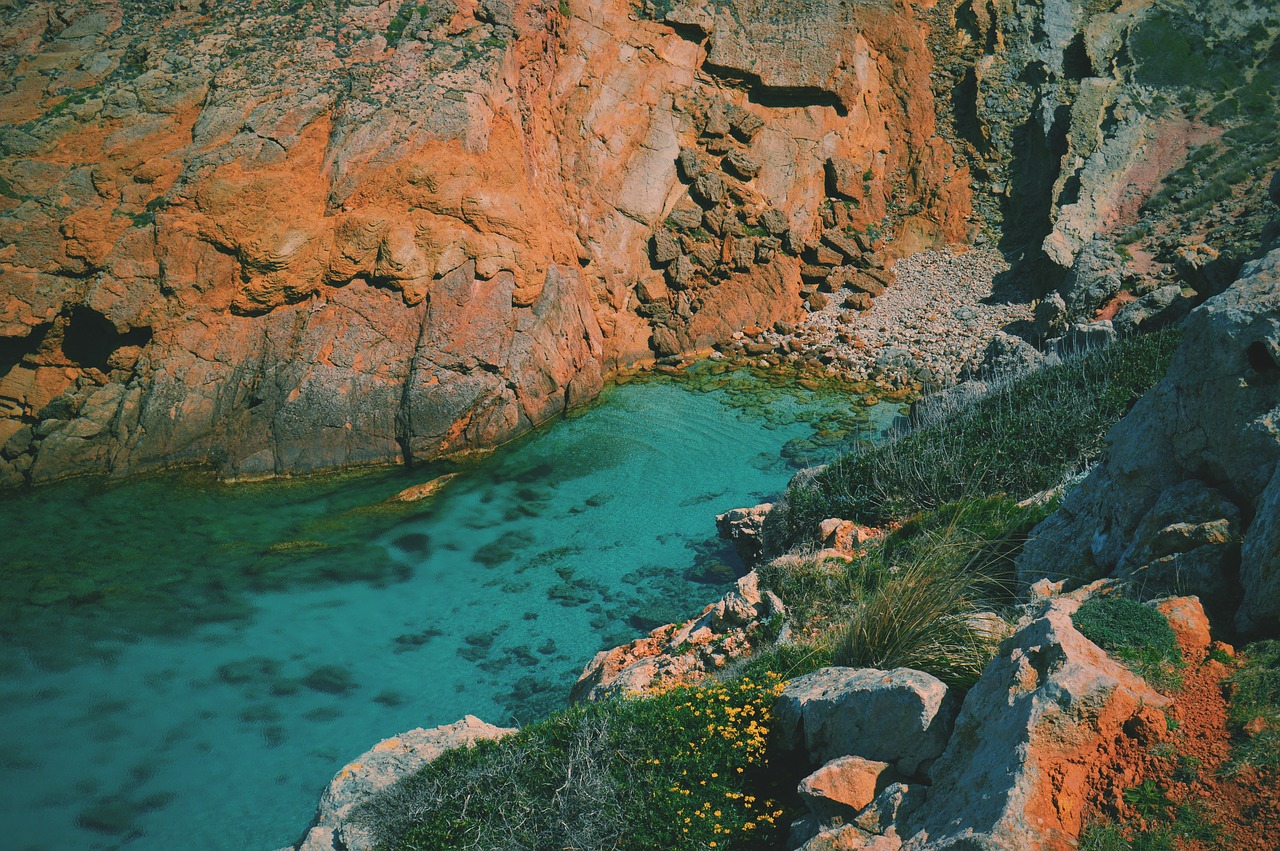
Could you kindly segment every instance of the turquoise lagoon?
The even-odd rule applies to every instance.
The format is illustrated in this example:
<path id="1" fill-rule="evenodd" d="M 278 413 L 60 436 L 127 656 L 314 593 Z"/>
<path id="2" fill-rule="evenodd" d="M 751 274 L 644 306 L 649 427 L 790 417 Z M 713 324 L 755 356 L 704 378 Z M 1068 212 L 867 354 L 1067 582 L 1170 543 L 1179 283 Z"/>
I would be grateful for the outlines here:
<path id="1" fill-rule="evenodd" d="M 884 405 L 865 415 L 834 395 L 773 386 L 749 373 L 703 374 L 693 380 L 637 382 L 608 389 L 599 403 L 473 462 L 422 469 L 227 486 L 193 474 L 152 477 L 122 482 L 76 481 L 0 498 L 0 606 L 0 818 L 6 849 L 269 850 L 291 843 L 304 831 L 320 790 L 336 770 L 380 739 L 407 729 L 449 723 L 469 713 L 500 725 L 526 723 L 559 706 L 593 653 L 694 613 L 727 590 L 741 564 L 715 536 L 714 514 L 774 497 L 800 464 L 816 462 L 849 439 L 885 428 L 897 409 Z M 435 499 L 414 505 L 387 502 L 401 490 L 447 472 L 459 473 Z"/>

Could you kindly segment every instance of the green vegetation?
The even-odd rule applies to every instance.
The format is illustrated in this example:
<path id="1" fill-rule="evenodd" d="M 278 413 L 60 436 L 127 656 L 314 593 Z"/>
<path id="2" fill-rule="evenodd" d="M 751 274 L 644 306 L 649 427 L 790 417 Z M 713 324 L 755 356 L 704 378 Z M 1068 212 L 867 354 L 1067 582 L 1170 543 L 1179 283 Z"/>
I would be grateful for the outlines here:
<path id="1" fill-rule="evenodd" d="M 996 613 L 1013 603 L 1011 561 L 1031 527 L 1049 512 L 1047 506 L 1020 507 L 1004 498 L 962 500 L 913 519 L 887 538 L 869 544 L 853 561 L 800 555 L 784 557 L 760 569 L 761 581 L 788 605 L 794 627 L 810 635 L 816 648 L 831 648 L 833 663 L 858 667 L 911 667 L 933 674 L 954 687 L 965 689 L 975 682 L 1005 633 L 1005 623 Z"/>
<path id="2" fill-rule="evenodd" d="M 404 4 L 390 22 L 385 35 L 388 46 L 393 47 L 397 46 L 402 38 L 406 29 L 413 20 L 416 14 L 421 26 L 428 27 L 436 25 L 448 19 L 452 13 L 451 4 L 442 4 L 437 2 L 417 4 L 410 2 Z"/>
<path id="3" fill-rule="evenodd" d="M 401 851 L 443 851 L 485 848 L 567 848 L 690 849 L 763 849 L 776 847 L 785 835 L 788 772 L 771 770 L 766 745 L 773 703 L 782 687 L 778 674 L 767 672 L 759 678 L 745 676 L 696 688 L 678 688 L 643 700 L 618 698 L 558 712 L 505 739 L 451 751 L 382 797 L 363 806 L 354 817 L 376 829 L 382 849 Z"/>
<path id="4" fill-rule="evenodd" d="M 1001 494 L 1021 500 L 1059 484 L 1101 456 L 1106 433 L 1164 373 L 1177 343 L 1177 332 L 1169 331 L 1134 338 L 1001 383 L 980 400 L 899 438 L 841 459 L 803 486 L 793 487 L 786 496 L 786 522 L 793 540 L 805 537 L 825 517 L 841 517 L 876 526 L 960 499 Z"/>
<path id="5" fill-rule="evenodd" d="M 1236 772 L 1248 768 L 1272 770 L 1280 769 L 1280 641 L 1271 640 L 1248 645 L 1243 652 L 1244 665 L 1230 677 L 1229 724 L 1236 737 L 1229 766 L 1229 771 Z"/>
<path id="6" fill-rule="evenodd" d="M 1260 4 L 1224 19 L 1211 19 L 1217 12 L 1206 4 L 1191 4 L 1176 10 L 1158 9 L 1135 28 L 1130 47 L 1135 63 L 1134 80 L 1145 85 L 1180 92 L 1182 110 L 1208 123 L 1228 127 L 1220 142 L 1200 147 L 1144 206 L 1155 212 L 1166 208 L 1190 216 L 1201 216 L 1233 194 L 1233 187 L 1251 183 L 1256 175 L 1268 172 L 1280 157 L 1280 12 Z"/>
<path id="7" fill-rule="evenodd" d="M 1180 839 L 1203 843 L 1202 848 L 1231 849 L 1231 839 L 1212 819 L 1206 808 L 1198 803 L 1175 805 L 1153 781 L 1148 780 L 1124 791 L 1124 800 L 1137 814 L 1140 820 L 1100 821 L 1087 825 L 1080 837 L 1078 847 L 1083 851 L 1174 851 Z"/>
<path id="8" fill-rule="evenodd" d="M 858 601 L 835 651 L 835 663 L 855 667 L 907 667 L 932 673 L 954 688 L 967 689 L 977 680 L 1009 630 L 1007 623 L 992 611 L 1012 603 L 1010 557 L 1032 525 L 1045 515 L 1037 509 L 1021 509 L 1004 499 L 956 503 L 917 522 L 923 527 L 909 532 L 905 553 L 877 586 Z"/>
<path id="9" fill-rule="evenodd" d="M 1149 683 L 1163 691 L 1178 688 L 1181 684 L 1181 670 L 1185 665 L 1174 632 L 1163 615 L 1150 606 L 1129 598 L 1114 596 L 1095 596 L 1086 601 L 1073 616 L 1073 624 L 1087 638 L 1121 660 Z"/>

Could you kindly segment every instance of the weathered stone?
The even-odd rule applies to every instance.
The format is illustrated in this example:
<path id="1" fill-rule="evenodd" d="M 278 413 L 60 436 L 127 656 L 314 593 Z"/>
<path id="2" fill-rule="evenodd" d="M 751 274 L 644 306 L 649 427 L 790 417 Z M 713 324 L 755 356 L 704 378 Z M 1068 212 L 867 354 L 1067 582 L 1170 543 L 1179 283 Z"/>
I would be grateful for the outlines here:
<path id="1" fill-rule="evenodd" d="M 1268 488 L 1280 461 L 1280 273 L 1280 252 L 1246 266 L 1238 282 L 1191 312 L 1183 326 L 1182 340 L 1166 375 L 1109 434 L 1109 452 L 1084 481 L 1067 495 L 1059 511 L 1037 526 L 1017 562 L 1019 578 L 1027 584 L 1045 577 L 1082 583 L 1110 574 L 1155 543 L 1137 538 L 1140 526 L 1166 492 L 1190 480 L 1214 484 L 1239 511 L 1245 543 L 1240 552 L 1240 586 L 1257 590 L 1271 587 L 1263 577 L 1275 575 L 1274 559 L 1268 561 L 1271 515 L 1259 510 L 1264 501 L 1275 504 Z M 1237 619 L 1243 628 L 1280 628 L 1280 603 L 1274 594 L 1244 593 Z M 1156 535 L 1179 522 L 1162 511 L 1161 522 L 1147 524 Z M 1189 518 L 1190 527 L 1199 527 L 1204 519 Z M 1262 523 L 1256 536 L 1251 524 Z"/>
<path id="2" fill-rule="evenodd" d="M 1191 301 L 1183 297 L 1181 287 L 1176 285 L 1170 285 L 1159 288 L 1126 305 L 1115 317 L 1113 323 L 1118 333 L 1122 335 L 1155 330 L 1171 325 L 1180 320 L 1190 310 Z"/>
<path id="3" fill-rule="evenodd" d="M 845 266 L 833 273 L 831 280 L 839 286 L 848 288 L 855 291 L 865 293 L 872 297 L 877 297 L 885 291 L 886 285 L 877 277 L 851 266 Z"/>
<path id="4" fill-rule="evenodd" d="M 829 191 L 840 197 L 848 199 L 861 199 L 864 195 L 862 187 L 862 172 L 852 160 L 845 157 L 832 157 L 827 160 L 826 167 L 827 186 Z"/>
<path id="5" fill-rule="evenodd" d="M 675 260 L 682 253 L 678 241 L 671 232 L 664 230 L 658 230 L 651 239 L 651 253 L 653 261 L 656 265 L 663 266 Z"/>
<path id="6" fill-rule="evenodd" d="M 973 379 L 988 380 L 996 376 L 1012 375 L 1027 371 L 1041 365 L 1045 357 L 1039 350 L 1019 337 L 998 331 L 980 354 L 961 368 L 960 377 L 962 381 Z"/>
<path id="7" fill-rule="evenodd" d="M 806 264 L 801 267 L 801 275 L 803 279 L 815 282 L 826 280 L 831 273 L 831 267 L 814 264 Z"/>
<path id="8" fill-rule="evenodd" d="M 966 698 L 945 753 L 930 769 L 931 784 L 927 801 L 897 827 L 906 848 L 1070 848 L 1079 833 L 1086 808 L 1084 797 L 1087 778 L 1116 771 L 1111 759 L 1115 743 L 1131 737 L 1150 745 L 1169 735 L 1162 710 L 1170 702 L 1075 630 L 1071 617 L 1080 602 L 1060 597 L 1048 603 L 1036 617 L 1007 642 Z"/>
<path id="9" fill-rule="evenodd" d="M 871 309 L 873 303 L 870 295 L 864 292 L 856 292 L 848 295 L 843 302 L 843 308 L 861 311 L 866 311 Z"/>
<path id="10" fill-rule="evenodd" d="M 686 255 L 679 255 L 666 269 L 668 282 L 672 288 L 683 289 L 691 285 L 696 275 L 696 269 L 692 260 Z"/>
<path id="11" fill-rule="evenodd" d="M 780 746 L 789 750 L 805 750 L 814 762 L 824 763 L 841 756 L 851 755 L 893 764 L 903 774 L 914 775 L 925 761 L 937 758 L 945 747 L 956 711 L 955 701 L 944 683 L 927 674 L 909 669 L 882 671 L 874 669 L 825 668 L 791 681 L 775 705 L 776 729 Z"/>
<path id="12" fill-rule="evenodd" d="M 677 159 L 677 165 L 681 178 L 686 182 L 692 182 L 707 170 L 708 165 L 696 149 L 683 148 Z"/>
<path id="13" fill-rule="evenodd" d="M 1107 319 L 1088 323 L 1074 323 L 1066 327 L 1061 337 L 1046 342 L 1046 350 L 1050 349 L 1060 357 L 1103 349 L 1115 342 L 1118 336 L 1112 322 Z"/>
<path id="14" fill-rule="evenodd" d="M 749 508 L 737 508 L 716 516 L 717 531 L 720 537 L 733 543 L 744 564 L 751 568 L 758 565 L 765 550 L 764 532 L 766 519 L 773 508 L 773 503 L 765 503 Z"/>
<path id="15" fill-rule="evenodd" d="M 1037 304 L 1034 313 L 1034 338 L 1041 340 L 1060 336 L 1064 328 L 1067 315 L 1067 308 L 1063 298 L 1055 292 L 1049 294 Z"/>
<path id="16" fill-rule="evenodd" d="M 772 591 L 760 589 L 758 575 L 754 571 L 739 579 L 732 590 L 716 603 L 705 607 L 698 616 L 682 624 L 670 624 L 652 630 L 648 636 L 597 654 L 586 666 L 570 694 L 570 701 L 594 700 L 614 695 L 644 694 L 653 689 L 694 682 L 731 661 L 748 655 L 756 648 L 761 624 L 786 613 L 782 602 Z"/>
<path id="17" fill-rule="evenodd" d="M 888 763 L 869 760 L 854 756 L 845 756 L 831 761 L 803 779 L 799 784 L 798 791 L 803 801 L 813 814 L 826 821 L 838 818 L 849 821 L 875 800 L 877 795 L 889 785 L 894 775 Z"/>
<path id="18" fill-rule="evenodd" d="M 821 827 L 816 834 L 800 847 L 799 851 L 896 851 L 902 846 L 899 841 L 887 837 L 870 835 L 854 825 L 838 825 L 829 827 Z"/>
<path id="19" fill-rule="evenodd" d="M 1280 465 L 1276 465 L 1276 471 L 1267 487 L 1258 499 L 1255 518 L 1245 537 L 1241 557 L 1240 578 L 1244 602 L 1238 617 L 1238 626 L 1247 631 L 1256 631 L 1264 624 L 1280 623 Z"/>
<path id="20" fill-rule="evenodd" d="M 671 328 L 661 325 L 653 328 L 649 341 L 649 345 L 655 356 L 659 358 L 672 356 L 680 354 L 684 347 L 679 336 Z M 665 315 L 670 316 L 670 311 L 667 307 Z"/>
<path id="21" fill-rule="evenodd" d="M 670 292 L 662 276 L 654 275 L 643 277 L 636 285 L 636 291 L 637 297 L 642 304 L 665 303 L 669 300 Z"/>
<path id="22" fill-rule="evenodd" d="M 1122 556 L 1114 572 L 1115 576 L 1132 582 L 1149 594 L 1190 593 L 1210 602 L 1212 613 L 1229 618 L 1233 615 L 1242 595 L 1235 580 L 1240 563 L 1241 511 L 1221 492 L 1192 478 L 1166 490 L 1137 525 L 1132 544 Z"/>
<path id="23" fill-rule="evenodd" d="M 714 17 L 705 0 L 692 0 L 692 2 L 677 2 L 666 15 L 664 19 L 667 23 L 696 28 L 706 35 L 711 33 L 714 29 Z"/>
<path id="24" fill-rule="evenodd" d="M 910 817 L 927 799 L 927 787 L 920 784 L 908 785 L 896 782 L 890 784 L 876 795 L 874 800 L 857 814 L 853 821 L 856 826 L 872 834 L 884 834 L 896 829 L 896 825 Z"/>
<path id="25" fill-rule="evenodd" d="M 416 729 L 385 740 L 343 768 L 333 779 L 322 795 L 313 826 L 298 847 L 302 851 L 374 851 L 376 836 L 373 826 L 350 818 L 354 809 L 399 781 L 415 773 L 447 751 L 480 741 L 500 738 L 517 731 L 487 724 L 472 716 L 450 725 L 429 729 Z"/>
<path id="26" fill-rule="evenodd" d="M 713 172 L 707 172 L 702 174 L 694 181 L 693 190 L 697 198 L 706 205 L 717 205 L 725 199 L 726 187 L 724 180 L 717 174 Z"/>
<path id="27" fill-rule="evenodd" d="M 700 226 L 702 222 L 704 210 L 686 198 L 672 210 L 668 218 L 672 225 L 682 230 L 691 230 Z"/>
<path id="28" fill-rule="evenodd" d="M 764 119 L 752 112 L 742 107 L 734 106 L 729 109 L 730 124 L 733 135 L 745 142 L 751 141 L 765 125 Z"/>
<path id="29" fill-rule="evenodd" d="M 730 215 L 721 207 L 713 207 L 705 211 L 702 217 L 702 225 L 711 234 L 717 236 L 724 236 L 726 232 L 726 222 Z"/>
<path id="30" fill-rule="evenodd" d="M 1060 291 L 1068 321 L 1076 322 L 1093 320 L 1096 311 L 1121 290 L 1122 283 L 1120 272 L 1121 260 L 1110 240 L 1099 237 L 1088 242 L 1077 256 L 1068 273 Z"/>
<path id="31" fill-rule="evenodd" d="M 760 173 L 761 165 L 746 152 L 734 149 L 723 159 L 723 166 L 730 174 L 743 180 L 752 180 Z"/>
<path id="32" fill-rule="evenodd" d="M 774 236 L 781 236 L 788 231 L 790 224 L 786 216 L 781 212 L 774 208 L 769 208 L 759 215 L 759 225 Z"/>
<path id="33" fill-rule="evenodd" d="M 860 258 L 863 253 L 855 240 L 838 230 L 830 229 L 823 232 L 822 238 L 824 243 L 838 252 L 847 260 L 851 262 Z"/>
<path id="34" fill-rule="evenodd" d="M 702 131 L 702 136 L 717 138 L 729 135 L 731 130 L 726 105 L 723 101 L 715 99 L 708 109 L 704 121 Z"/>

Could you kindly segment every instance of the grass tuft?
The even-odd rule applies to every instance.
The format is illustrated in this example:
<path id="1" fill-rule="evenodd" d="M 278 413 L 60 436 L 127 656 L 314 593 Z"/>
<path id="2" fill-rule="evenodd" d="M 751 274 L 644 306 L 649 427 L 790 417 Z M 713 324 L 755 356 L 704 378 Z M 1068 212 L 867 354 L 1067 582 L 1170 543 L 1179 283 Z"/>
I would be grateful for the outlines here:
<path id="1" fill-rule="evenodd" d="M 779 596 L 788 607 L 794 628 L 823 648 L 830 646 L 833 664 L 879 668 L 909 667 L 929 672 L 956 688 L 965 689 L 972 685 L 1006 633 L 1006 622 L 997 614 L 1012 605 L 1012 561 L 1030 529 L 1051 510 L 1045 506 L 1020 506 L 1004 498 L 963 500 L 914 518 L 885 539 L 870 544 L 851 561 L 811 554 L 785 556 L 760 569 L 761 583 Z"/>
<path id="2" fill-rule="evenodd" d="M 966 407 L 921 426 L 909 434 L 841 459 L 803 485 L 787 491 L 785 513 L 789 536 L 798 541 L 811 534 L 823 518 L 840 517 L 878 526 L 958 499 L 1003 494 L 1021 500 L 1061 483 L 1101 457 L 1106 433 L 1165 372 L 1179 337 L 1174 330 L 1133 338 L 997 384 L 989 394 Z"/>
<path id="3" fill-rule="evenodd" d="M 1254 643 L 1245 648 L 1242 654 L 1244 665 L 1229 678 L 1230 695 L 1228 720 L 1236 739 L 1228 768 L 1233 774 L 1247 768 L 1280 771 L 1280 641 L 1271 640 Z"/>
<path id="4" fill-rule="evenodd" d="M 1176 637 L 1166 618 L 1152 607 L 1128 598 L 1111 596 L 1094 596 L 1081 605 L 1072 618 L 1075 627 L 1087 638 L 1124 662 L 1132 670 L 1160 691 L 1167 692 L 1181 687 L 1181 672 L 1185 665 Z"/>

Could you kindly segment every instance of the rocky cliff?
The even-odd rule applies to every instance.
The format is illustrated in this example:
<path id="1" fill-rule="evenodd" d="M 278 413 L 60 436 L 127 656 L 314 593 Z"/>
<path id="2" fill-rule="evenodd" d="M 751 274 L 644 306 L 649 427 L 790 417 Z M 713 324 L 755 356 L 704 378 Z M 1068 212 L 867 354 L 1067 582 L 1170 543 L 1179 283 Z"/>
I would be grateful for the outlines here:
<path id="1" fill-rule="evenodd" d="M 740 328 L 800 315 L 804 267 L 874 266 L 897 254 L 966 236 L 969 179 L 935 128 L 926 24 L 913 4 L 824 0 L 663 3 L 436 0 L 422 4 L 336 0 L 142 3 L 116 0 L 7 1 L 0 10 L 0 482 L 42 481 L 83 472 L 125 473 L 178 464 L 210 465 L 226 477 L 264 476 L 367 463 L 409 462 L 504 440 L 597 393 L 605 375 L 623 363 L 707 347 Z M 821 245 L 823 232 L 842 240 L 843 255 Z"/>

